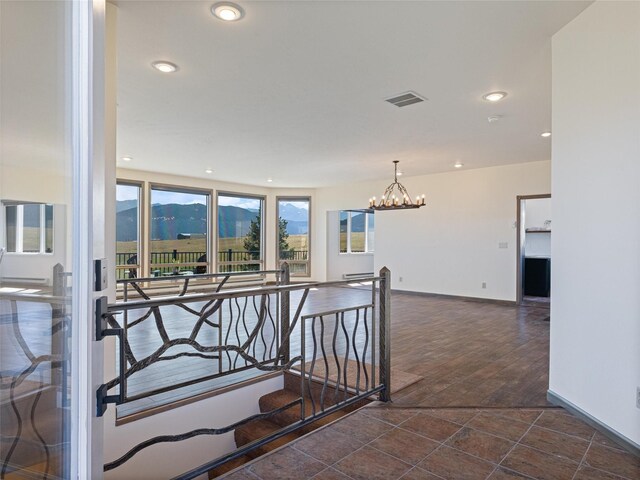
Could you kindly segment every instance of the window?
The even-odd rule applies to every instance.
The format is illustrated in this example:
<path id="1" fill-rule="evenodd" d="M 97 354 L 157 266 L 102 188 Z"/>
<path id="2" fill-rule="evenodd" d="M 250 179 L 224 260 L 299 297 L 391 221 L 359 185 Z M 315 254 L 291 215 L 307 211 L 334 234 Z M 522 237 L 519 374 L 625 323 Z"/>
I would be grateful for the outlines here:
<path id="1" fill-rule="evenodd" d="M 161 187 L 151 187 L 150 228 L 149 232 L 150 244 L 150 272 L 152 276 L 186 274 L 198 274 L 207 273 L 208 243 L 209 194 L 188 190 L 178 190 Z"/>
<path id="2" fill-rule="evenodd" d="M 46 254 L 53 253 L 54 243 L 54 212 L 53 205 L 32 203 L 18 204 L 11 203 L 4 205 L 5 212 L 6 252 L 11 253 Z"/>
<path id="3" fill-rule="evenodd" d="M 278 234 L 277 257 L 280 262 L 285 261 L 289 264 L 291 276 L 310 276 L 310 197 L 277 197 Z"/>
<path id="4" fill-rule="evenodd" d="M 374 250 L 374 214 L 361 211 L 340 211 L 339 220 L 340 218 L 340 253 L 372 253 Z"/>
<path id="5" fill-rule="evenodd" d="M 219 193 L 217 199 L 217 215 L 218 229 L 217 248 L 218 272 L 225 272 L 263 270 L 263 210 L 264 198 L 241 195 Z"/>
<path id="6" fill-rule="evenodd" d="M 140 214 L 141 188 L 138 184 L 118 183 L 116 189 L 116 275 L 118 279 L 125 278 L 135 278 L 140 277 Z"/>

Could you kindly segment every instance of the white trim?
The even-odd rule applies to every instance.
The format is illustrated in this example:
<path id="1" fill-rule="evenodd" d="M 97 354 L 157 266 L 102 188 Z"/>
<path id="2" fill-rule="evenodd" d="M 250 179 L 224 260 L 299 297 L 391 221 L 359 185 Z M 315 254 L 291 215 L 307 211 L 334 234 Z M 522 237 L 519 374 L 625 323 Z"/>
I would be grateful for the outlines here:
<path id="1" fill-rule="evenodd" d="M 72 479 L 92 479 L 92 417 L 95 411 L 91 364 L 92 356 L 92 303 L 91 278 L 93 271 L 91 259 L 92 255 L 92 183 L 92 123 L 93 35 L 93 4 L 88 1 L 73 1 L 71 7 L 71 134 L 73 184 L 72 227 L 72 271 L 72 321 L 73 329 L 71 355 L 72 387 L 72 420 L 71 433 L 72 453 L 70 469 Z"/>

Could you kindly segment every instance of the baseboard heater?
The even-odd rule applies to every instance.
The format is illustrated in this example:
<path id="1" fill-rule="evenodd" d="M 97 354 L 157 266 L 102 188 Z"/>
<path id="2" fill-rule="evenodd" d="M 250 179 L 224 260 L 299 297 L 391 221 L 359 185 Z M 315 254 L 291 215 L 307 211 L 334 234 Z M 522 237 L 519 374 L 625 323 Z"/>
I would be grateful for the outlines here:
<path id="1" fill-rule="evenodd" d="M 0 282 L 7 283 L 29 284 L 40 285 L 48 284 L 49 280 L 48 278 L 24 277 L 11 277 L 5 276 L 0 278 Z"/>
<path id="2" fill-rule="evenodd" d="M 374 275 L 373 272 L 365 272 L 361 273 L 348 273 L 343 274 L 343 279 L 347 280 L 351 280 L 363 278 L 370 277 Z"/>

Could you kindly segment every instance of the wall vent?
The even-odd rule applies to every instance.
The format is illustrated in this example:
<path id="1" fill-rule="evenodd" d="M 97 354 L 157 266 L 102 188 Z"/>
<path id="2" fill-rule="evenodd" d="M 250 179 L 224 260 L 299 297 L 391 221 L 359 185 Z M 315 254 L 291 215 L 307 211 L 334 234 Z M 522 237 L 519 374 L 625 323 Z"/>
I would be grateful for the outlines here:
<path id="1" fill-rule="evenodd" d="M 421 96 L 414 92 L 410 91 L 384 100 L 398 107 L 403 107 L 417 103 L 423 102 L 427 99 Z"/>

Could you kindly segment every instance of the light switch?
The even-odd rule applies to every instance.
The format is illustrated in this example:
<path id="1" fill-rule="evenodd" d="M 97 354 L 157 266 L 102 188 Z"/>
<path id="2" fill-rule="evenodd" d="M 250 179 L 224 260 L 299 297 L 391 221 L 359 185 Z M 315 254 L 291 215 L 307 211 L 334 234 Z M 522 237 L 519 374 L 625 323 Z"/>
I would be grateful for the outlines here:
<path id="1" fill-rule="evenodd" d="M 508 247 L 508 242 L 499 242 L 498 247 L 500 249 L 507 249 Z"/>

